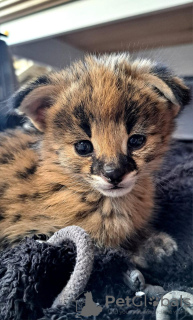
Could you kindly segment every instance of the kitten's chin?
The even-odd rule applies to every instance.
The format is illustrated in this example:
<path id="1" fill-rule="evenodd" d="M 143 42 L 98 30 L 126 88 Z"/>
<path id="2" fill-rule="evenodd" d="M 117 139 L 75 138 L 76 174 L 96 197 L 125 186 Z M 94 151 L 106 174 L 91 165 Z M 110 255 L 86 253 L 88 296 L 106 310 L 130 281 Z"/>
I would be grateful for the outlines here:
<path id="1" fill-rule="evenodd" d="M 109 189 L 99 189 L 97 190 L 105 196 L 110 197 L 120 197 L 124 196 L 130 192 L 131 192 L 131 189 L 132 191 L 134 184 L 133 186 L 127 187 L 118 188 L 114 189 L 115 188 Z"/>

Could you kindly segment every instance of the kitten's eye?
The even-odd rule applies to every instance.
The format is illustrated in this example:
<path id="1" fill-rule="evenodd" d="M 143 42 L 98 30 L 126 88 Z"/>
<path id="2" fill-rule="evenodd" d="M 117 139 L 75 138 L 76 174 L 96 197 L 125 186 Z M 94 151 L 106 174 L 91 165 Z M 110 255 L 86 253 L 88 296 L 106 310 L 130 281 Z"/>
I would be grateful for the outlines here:
<path id="1" fill-rule="evenodd" d="M 86 156 L 90 155 L 93 151 L 93 146 L 91 142 L 86 140 L 82 141 L 81 141 L 75 144 L 75 149 L 78 154 L 82 156 Z"/>
<path id="2" fill-rule="evenodd" d="M 143 135 L 139 134 L 135 134 L 131 136 L 128 140 L 128 146 L 134 149 L 138 149 L 142 147 L 145 143 L 146 141 L 146 137 Z"/>

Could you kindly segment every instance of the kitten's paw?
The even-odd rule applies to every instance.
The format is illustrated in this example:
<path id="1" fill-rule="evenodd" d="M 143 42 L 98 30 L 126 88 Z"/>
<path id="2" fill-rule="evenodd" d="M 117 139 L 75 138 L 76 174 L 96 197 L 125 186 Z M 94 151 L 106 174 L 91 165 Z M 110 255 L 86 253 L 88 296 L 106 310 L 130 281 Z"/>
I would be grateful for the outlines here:
<path id="1" fill-rule="evenodd" d="M 150 297 L 155 296 L 157 296 L 165 294 L 165 293 L 164 289 L 160 286 L 156 286 L 148 284 L 145 283 L 145 279 L 143 275 L 139 270 L 135 269 L 136 270 L 126 270 L 128 271 L 123 274 L 124 279 L 123 277 L 124 282 L 130 289 L 136 293 L 136 296 L 140 296 L 145 294 Z"/>
<path id="2" fill-rule="evenodd" d="M 137 253 L 132 258 L 132 259 L 135 264 L 140 266 L 146 268 L 153 263 L 161 263 L 165 257 L 171 256 L 178 249 L 176 243 L 170 236 L 165 233 L 158 233 L 160 234 L 155 234 L 148 238 L 145 242 L 139 249 Z"/>
<path id="3" fill-rule="evenodd" d="M 158 234 L 153 236 L 148 239 L 145 246 L 146 247 L 147 255 L 148 253 L 151 257 L 149 258 L 152 258 L 152 263 L 153 261 L 158 262 L 162 262 L 162 261 L 165 256 L 171 256 L 176 250 L 177 252 L 177 245 L 175 241 L 168 235 L 165 233 L 160 233 Z"/>
<path id="4" fill-rule="evenodd" d="M 145 289 L 145 280 L 143 275 L 139 270 L 135 269 L 136 270 L 127 270 L 127 272 L 122 276 L 124 277 L 123 279 L 126 285 L 128 285 L 130 289 L 136 292 L 137 291 L 141 291 Z"/>

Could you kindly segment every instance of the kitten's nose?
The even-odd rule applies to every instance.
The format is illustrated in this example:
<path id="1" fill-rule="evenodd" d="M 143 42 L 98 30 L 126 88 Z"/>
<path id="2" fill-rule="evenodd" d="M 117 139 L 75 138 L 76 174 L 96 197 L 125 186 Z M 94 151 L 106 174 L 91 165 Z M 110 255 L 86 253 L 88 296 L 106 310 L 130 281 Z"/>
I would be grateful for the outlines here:
<path id="1" fill-rule="evenodd" d="M 105 164 L 103 168 L 103 173 L 104 177 L 106 177 L 109 181 L 111 183 L 115 185 L 116 185 L 121 182 L 122 178 L 125 173 L 125 172 L 124 168 L 116 168 L 115 165 L 111 164 Z"/>

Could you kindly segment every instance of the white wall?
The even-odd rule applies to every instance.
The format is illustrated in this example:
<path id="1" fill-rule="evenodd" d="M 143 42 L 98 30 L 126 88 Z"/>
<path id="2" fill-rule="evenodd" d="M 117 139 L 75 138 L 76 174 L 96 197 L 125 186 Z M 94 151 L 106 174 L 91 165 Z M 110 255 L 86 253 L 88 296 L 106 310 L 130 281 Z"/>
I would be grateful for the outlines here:
<path id="1" fill-rule="evenodd" d="M 139 56 L 140 57 L 149 58 L 158 61 L 167 65 L 173 69 L 178 75 L 185 76 L 193 76 L 193 44 L 184 44 L 186 45 L 181 45 L 177 46 L 162 48 L 147 50 L 140 51 L 136 53 L 132 54 L 134 58 Z"/>

